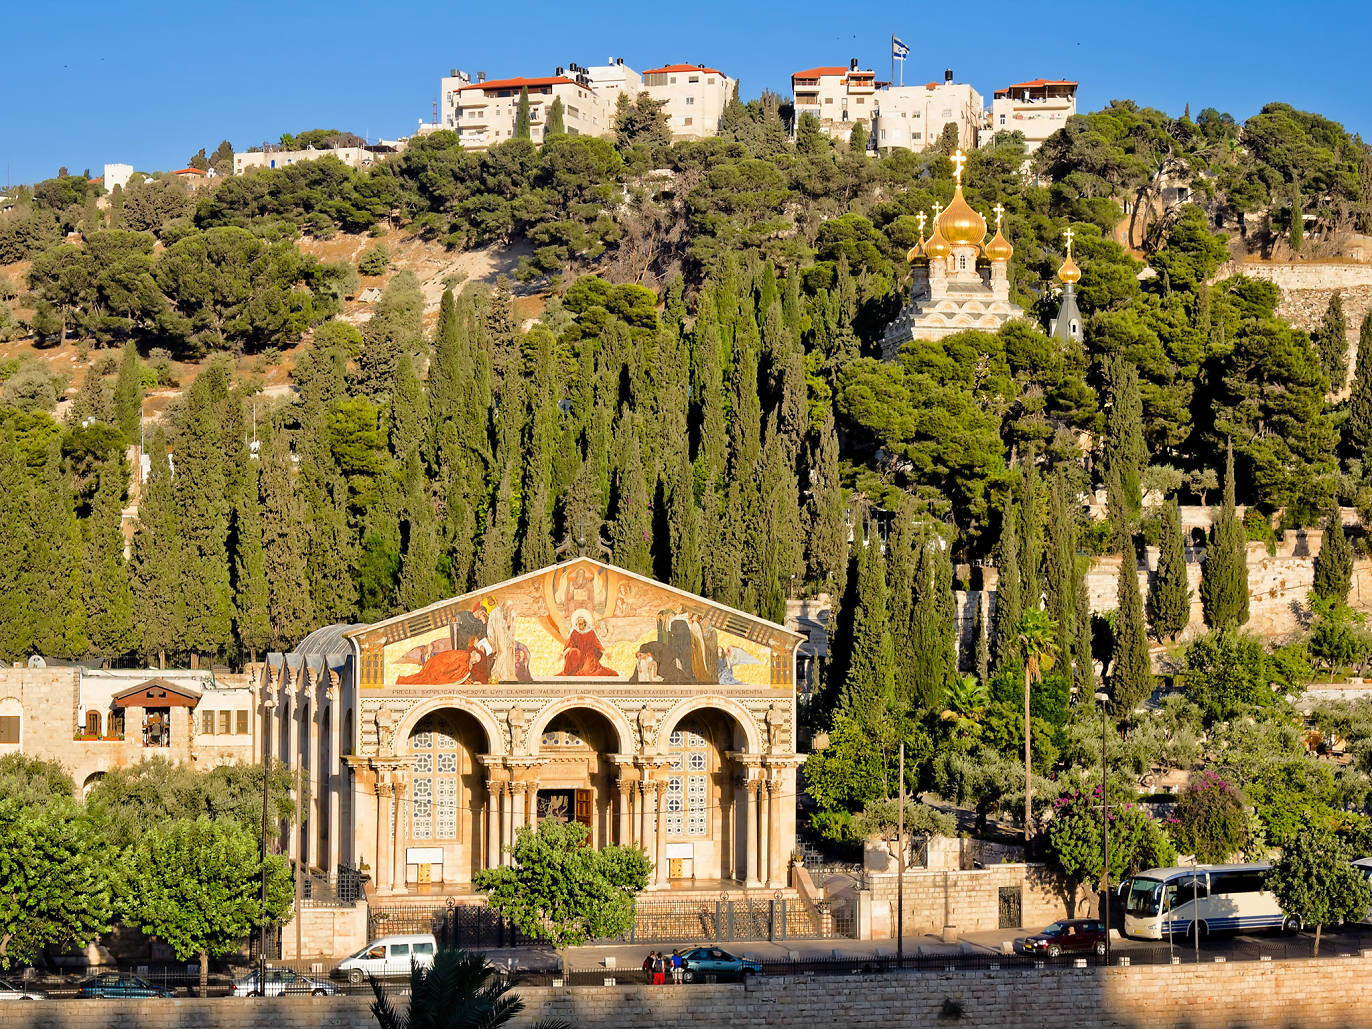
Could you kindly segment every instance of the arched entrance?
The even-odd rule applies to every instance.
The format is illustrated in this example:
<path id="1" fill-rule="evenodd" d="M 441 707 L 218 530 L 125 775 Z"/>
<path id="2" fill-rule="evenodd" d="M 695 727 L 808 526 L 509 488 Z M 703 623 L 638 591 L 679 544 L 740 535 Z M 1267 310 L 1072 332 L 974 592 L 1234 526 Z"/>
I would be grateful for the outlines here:
<path id="1" fill-rule="evenodd" d="M 746 733 L 733 715 L 713 707 L 687 711 L 665 729 L 660 751 L 666 762 L 662 797 L 664 842 L 665 881 L 679 883 L 742 880 L 746 877 L 746 830 L 739 793 L 748 769 L 728 755 L 749 749 Z"/>
<path id="2" fill-rule="evenodd" d="M 411 888 L 443 883 L 467 883 L 484 866 L 483 816 L 489 813 L 490 800 L 479 755 L 488 751 L 486 733 L 474 716 L 456 708 L 444 708 L 422 716 L 409 733 L 406 749 L 413 759 L 403 883 Z"/>
<path id="3" fill-rule="evenodd" d="M 617 778 L 617 766 L 610 756 L 619 750 L 619 732 L 603 713 L 587 707 L 572 707 L 553 714 L 539 734 L 536 743 L 536 753 L 543 759 L 538 767 L 536 816 L 540 819 L 549 817 L 580 822 L 588 828 L 590 845 L 598 848 L 617 841 L 614 826 L 614 801 Z"/>

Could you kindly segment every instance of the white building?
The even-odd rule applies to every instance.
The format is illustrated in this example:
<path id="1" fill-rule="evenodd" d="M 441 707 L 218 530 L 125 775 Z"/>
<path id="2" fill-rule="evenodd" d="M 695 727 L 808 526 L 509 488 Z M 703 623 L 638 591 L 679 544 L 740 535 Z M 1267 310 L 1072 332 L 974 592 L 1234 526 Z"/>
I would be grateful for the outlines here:
<path id="1" fill-rule="evenodd" d="M 643 83 L 646 90 L 655 100 L 666 102 L 664 110 L 674 139 L 704 138 L 718 133 L 724 110 L 733 96 L 737 81 L 718 70 L 701 65 L 675 64 L 643 71 Z"/>
<path id="2" fill-rule="evenodd" d="M 134 170 L 132 165 L 122 163 L 104 164 L 103 185 L 107 193 L 112 193 L 115 187 L 126 188 Z"/>
<path id="3" fill-rule="evenodd" d="M 1076 94 L 1078 83 L 1072 81 L 1037 79 L 1008 86 L 994 93 L 992 115 L 992 133 L 1018 131 L 1024 134 L 1027 152 L 1032 153 L 1053 133 L 1064 126 L 1066 119 L 1076 113 Z"/>
<path id="4" fill-rule="evenodd" d="M 290 150 L 271 147 L 265 149 L 234 154 L 234 174 L 242 174 L 249 170 L 261 168 L 281 168 L 304 161 L 310 161 L 332 156 L 351 168 L 360 169 L 369 167 L 382 156 L 368 147 L 343 147 L 320 149 Z"/>
<path id="5" fill-rule="evenodd" d="M 818 119 L 822 131 L 834 138 L 846 142 L 850 138 L 853 127 L 857 122 L 863 122 L 870 136 L 877 107 L 877 88 L 874 71 L 858 69 L 855 57 L 848 66 L 821 66 L 794 72 L 791 78 L 796 120 L 807 113 Z"/>
<path id="6" fill-rule="evenodd" d="M 442 80 L 441 128 L 454 131 L 468 149 L 482 149 L 513 138 L 521 91 L 528 90 L 530 115 L 530 138 L 535 143 L 543 142 L 549 112 L 555 100 L 561 97 L 564 110 L 564 126 L 569 135 L 603 136 L 613 127 L 613 99 L 608 107 L 581 68 L 570 69 L 577 78 L 571 78 L 560 69 L 556 75 L 544 77 L 485 80 L 480 74 L 474 83 L 464 74 L 458 71 Z"/>
<path id="7" fill-rule="evenodd" d="M 938 142 L 946 124 L 955 124 L 958 130 L 958 145 L 964 149 L 976 148 L 985 120 L 983 96 L 968 83 L 955 83 L 952 70 L 946 70 L 944 81 L 908 86 L 890 86 L 879 90 L 876 95 L 877 113 L 871 136 L 877 149 L 905 149 L 920 151 Z"/>
<path id="8" fill-rule="evenodd" d="M 607 105 L 613 117 L 618 97 L 621 93 L 627 95 L 631 100 L 644 90 L 643 75 L 626 65 L 623 59 L 610 57 L 605 65 L 587 67 L 583 69 L 591 88 Z M 572 69 L 578 69 L 578 65 L 572 65 Z"/>

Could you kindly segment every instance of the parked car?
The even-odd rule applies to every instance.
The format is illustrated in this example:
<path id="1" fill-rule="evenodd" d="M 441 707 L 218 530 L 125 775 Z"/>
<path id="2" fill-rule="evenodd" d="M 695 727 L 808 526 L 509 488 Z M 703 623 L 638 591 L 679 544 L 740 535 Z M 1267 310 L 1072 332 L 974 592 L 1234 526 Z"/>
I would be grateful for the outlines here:
<path id="1" fill-rule="evenodd" d="M 304 976 L 286 968 L 268 968 L 265 977 L 265 989 L 260 985 L 257 971 L 234 980 L 231 995 L 236 997 L 255 996 L 307 995 L 317 996 L 337 994 L 339 987 L 328 981 Z"/>
<path id="2" fill-rule="evenodd" d="M 0 1002 L 15 1000 L 41 1000 L 46 999 L 47 995 L 41 991 L 27 987 L 23 984 L 0 978 Z"/>
<path id="3" fill-rule="evenodd" d="M 762 963 L 756 960 L 737 956 L 716 947 L 702 947 L 688 951 L 683 955 L 684 967 L 683 979 L 687 982 L 702 981 L 708 976 L 714 976 L 721 980 L 742 980 L 751 975 L 762 973 Z"/>
<path id="4" fill-rule="evenodd" d="M 1099 955 L 1104 955 L 1106 947 L 1106 931 L 1102 922 L 1095 919 L 1073 919 L 1055 922 L 1039 932 L 1018 940 L 1015 948 L 1016 952 L 1036 956 L 1056 957 L 1069 952 L 1093 951 Z"/>
<path id="5" fill-rule="evenodd" d="M 173 989 L 156 986 L 141 977 L 129 973 L 113 972 L 105 972 L 83 981 L 78 988 L 77 996 L 85 998 L 164 998 L 173 996 Z"/>
<path id="6" fill-rule="evenodd" d="M 380 977 L 409 975 L 412 961 L 421 966 L 432 966 L 436 947 L 435 937 L 430 934 L 386 936 L 373 941 L 365 947 L 339 964 L 333 974 L 342 977 L 355 984 L 363 982 L 369 975 Z"/>

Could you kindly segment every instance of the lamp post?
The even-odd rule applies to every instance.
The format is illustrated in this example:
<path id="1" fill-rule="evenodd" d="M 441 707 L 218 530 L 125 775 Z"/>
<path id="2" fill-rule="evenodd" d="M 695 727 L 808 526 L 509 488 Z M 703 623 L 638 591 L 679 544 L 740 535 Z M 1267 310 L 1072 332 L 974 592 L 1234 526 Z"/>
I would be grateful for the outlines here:
<path id="1" fill-rule="evenodd" d="M 1096 692 L 1095 698 L 1100 704 L 1101 724 L 1102 816 L 1103 851 L 1103 881 L 1102 908 L 1104 928 L 1104 963 L 1108 968 L 1110 956 L 1110 890 L 1109 857 L 1108 794 L 1107 735 L 1106 704 L 1109 700 L 1108 693 Z"/>

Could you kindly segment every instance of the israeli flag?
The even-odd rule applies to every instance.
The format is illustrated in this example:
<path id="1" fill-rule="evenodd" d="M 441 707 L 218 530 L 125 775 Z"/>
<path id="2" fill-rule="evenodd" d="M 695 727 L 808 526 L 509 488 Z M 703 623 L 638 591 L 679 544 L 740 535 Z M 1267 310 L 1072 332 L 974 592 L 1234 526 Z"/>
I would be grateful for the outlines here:
<path id="1" fill-rule="evenodd" d="M 908 57 L 909 51 L 909 47 L 902 41 L 892 36 L 892 58 L 903 59 Z"/>

